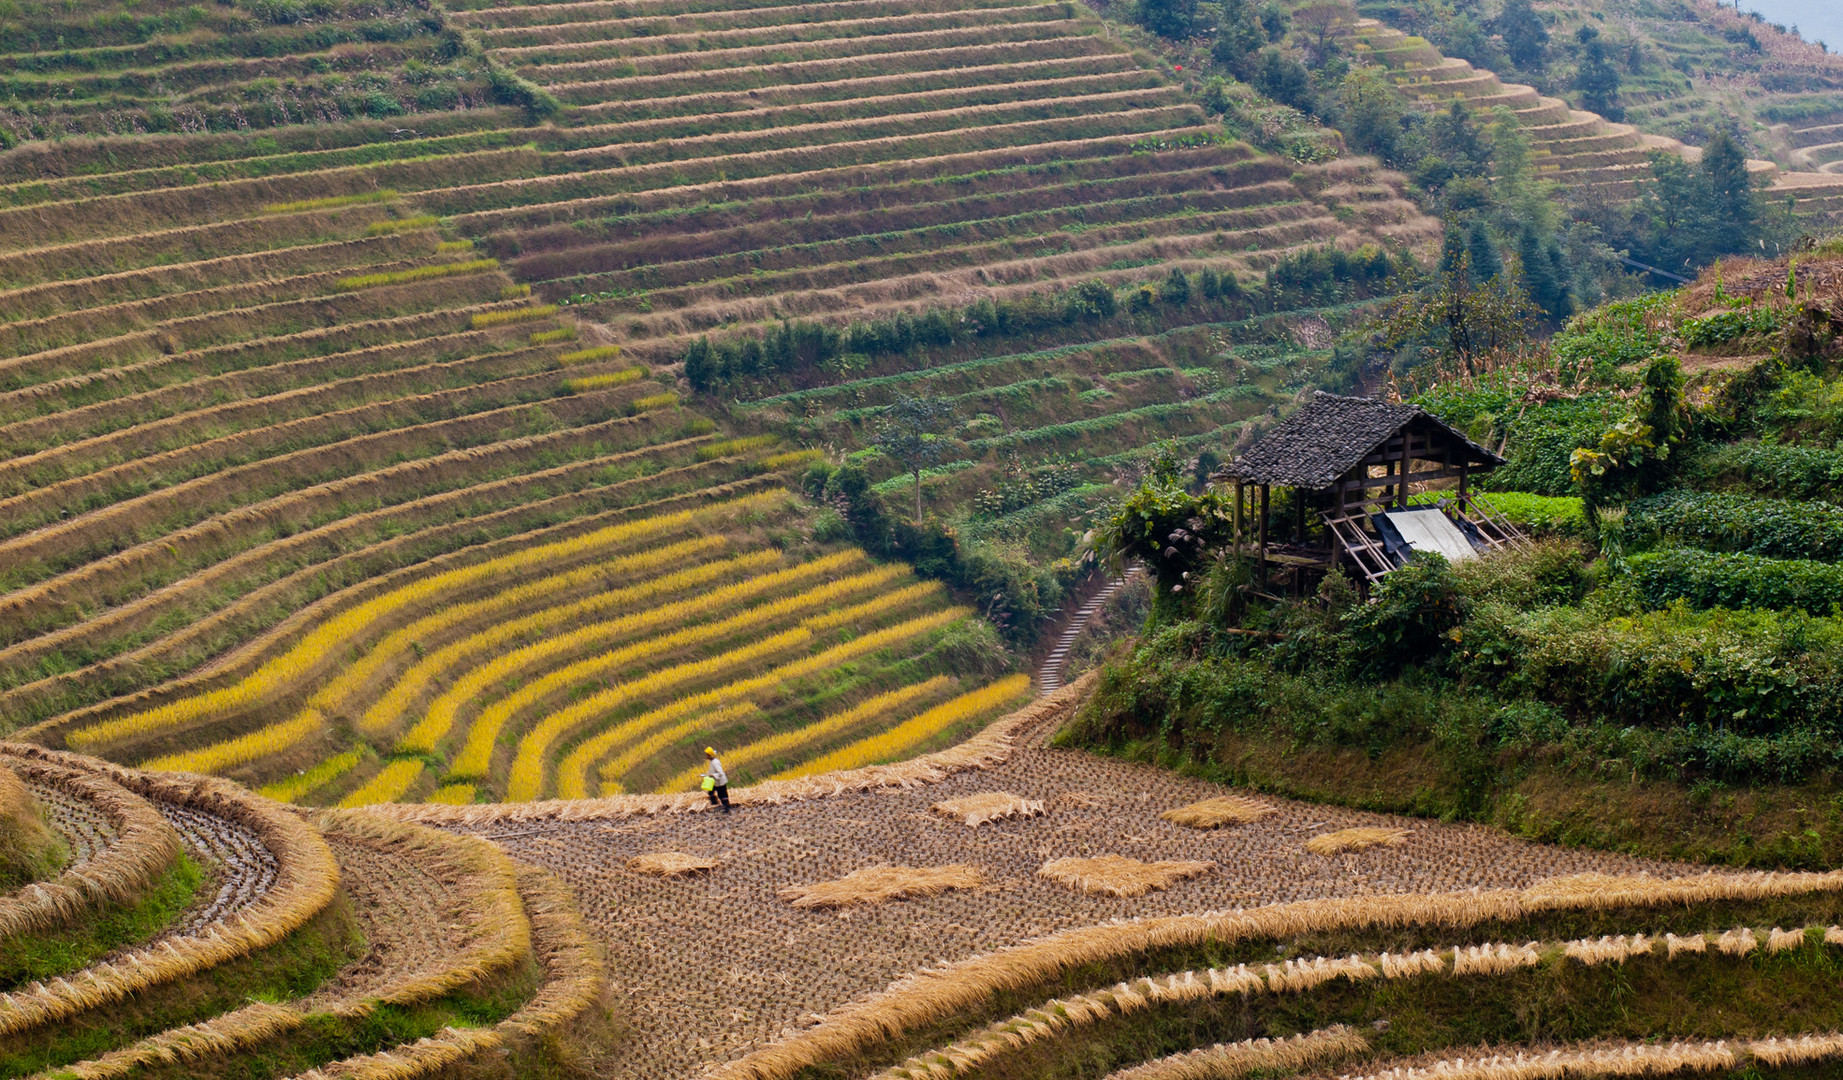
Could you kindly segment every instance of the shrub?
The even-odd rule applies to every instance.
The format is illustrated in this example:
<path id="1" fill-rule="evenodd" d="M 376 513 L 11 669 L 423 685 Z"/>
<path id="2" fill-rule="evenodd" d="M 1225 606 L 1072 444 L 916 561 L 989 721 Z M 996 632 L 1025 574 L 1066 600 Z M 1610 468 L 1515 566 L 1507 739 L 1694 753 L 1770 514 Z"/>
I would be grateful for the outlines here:
<path id="1" fill-rule="evenodd" d="M 1843 566 L 1806 559 L 1780 559 L 1742 554 L 1722 554 L 1692 549 L 1672 549 L 1629 556 L 1626 563 L 1641 600 L 1649 608 L 1664 608 L 1680 601 L 1698 608 L 1742 608 L 1799 609 L 1815 614 L 1834 614 L 1843 603 Z"/>
<path id="2" fill-rule="evenodd" d="M 1589 586 L 1582 550 L 1572 543 L 1551 539 L 1538 542 L 1528 548 L 1503 551 L 1454 565 L 1453 573 L 1462 590 L 1474 601 L 1504 603 L 1523 608 L 1578 603 Z"/>
<path id="3" fill-rule="evenodd" d="M 1710 550 L 1795 559 L 1805 558 L 1831 562 L 1843 561 L 1843 507 L 1820 501 L 1792 501 L 1734 493 L 1714 493 L 1676 490 L 1632 502 L 1625 526 L 1629 536 L 1642 537 L 1649 533 Z"/>
<path id="4" fill-rule="evenodd" d="M 1454 634 L 1472 605 L 1450 563 L 1438 554 L 1421 554 L 1382 579 L 1374 592 L 1372 602 L 1355 607 L 1346 625 L 1355 646 L 1358 665 L 1377 675 L 1390 675 L 1411 664 L 1437 664 L 1455 641 Z"/>

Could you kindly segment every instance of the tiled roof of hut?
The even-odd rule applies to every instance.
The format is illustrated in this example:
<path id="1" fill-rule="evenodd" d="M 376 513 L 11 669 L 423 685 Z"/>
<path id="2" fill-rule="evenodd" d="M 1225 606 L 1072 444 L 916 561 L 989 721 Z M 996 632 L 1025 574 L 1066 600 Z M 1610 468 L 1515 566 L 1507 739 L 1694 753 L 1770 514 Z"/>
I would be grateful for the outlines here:
<path id="1" fill-rule="evenodd" d="M 1471 463 L 1489 468 L 1502 464 L 1502 458 L 1470 441 L 1417 406 L 1315 392 L 1314 397 L 1219 472 L 1219 476 L 1252 482 L 1316 490 L 1328 487 L 1397 432 L 1417 421 L 1443 429 L 1472 452 Z"/>

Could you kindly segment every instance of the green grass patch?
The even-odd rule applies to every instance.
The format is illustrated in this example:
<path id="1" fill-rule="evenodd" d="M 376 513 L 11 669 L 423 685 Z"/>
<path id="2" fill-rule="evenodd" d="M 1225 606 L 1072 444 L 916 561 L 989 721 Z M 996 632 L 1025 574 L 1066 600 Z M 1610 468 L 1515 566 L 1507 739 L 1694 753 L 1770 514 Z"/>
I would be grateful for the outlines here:
<path id="1" fill-rule="evenodd" d="M 192 902 L 205 876 L 196 863 L 184 855 L 136 904 L 115 906 L 91 914 L 75 925 L 44 933 L 20 935 L 0 941 L 0 991 L 11 991 L 30 982 L 78 970 L 111 951 L 149 938 L 171 924 Z"/>
<path id="2" fill-rule="evenodd" d="M 381 189 L 372 192 L 266 204 L 261 207 L 261 212 L 269 214 L 295 213 L 390 201 L 400 197 L 395 189 Z"/>
<path id="3" fill-rule="evenodd" d="M 646 369 L 640 368 L 632 368 L 618 372 L 593 375 L 565 380 L 561 385 L 563 392 L 573 394 L 609 389 L 637 382 L 647 374 Z"/>
<path id="4" fill-rule="evenodd" d="M 430 279 L 465 275 L 496 269 L 499 265 L 496 259 L 488 258 L 451 263 L 433 264 L 404 270 L 384 272 L 340 279 L 335 286 L 342 291 L 350 291 L 401 284 Z"/>

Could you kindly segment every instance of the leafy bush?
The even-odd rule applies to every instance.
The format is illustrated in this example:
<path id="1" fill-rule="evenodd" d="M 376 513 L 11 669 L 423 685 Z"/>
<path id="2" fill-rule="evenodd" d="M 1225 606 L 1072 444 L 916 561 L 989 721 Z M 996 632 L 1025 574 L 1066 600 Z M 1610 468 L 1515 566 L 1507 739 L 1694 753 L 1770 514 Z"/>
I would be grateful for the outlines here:
<path id="1" fill-rule="evenodd" d="M 1628 535 L 1641 538 L 1649 533 L 1705 549 L 1793 559 L 1809 558 L 1829 562 L 1843 561 L 1843 507 L 1820 501 L 1792 501 L 1734 493 L 1714 493 L 1677 490 L 1641 499 L 1631 504 L 1625 526 Z"/>
<path id="2" fill-rule="evenodd" d="M 1463 629 L 1463 646 L 1456 661 L 1460 673 L 1477 682 L 1494 683 L 1511 695 L 1547 702 L 1572 714 L 1661 728 L 1730 729 L 1747 735 L 1781 735 L 1799 728 L 1834 731 L 1843 718 L 1843 620 L 1814 617 L 1802 611 L 1692 610 L 1681 606 L 1615 619 L 1590 609 L 1557 606 L 1530 610 L 1484 604 Z"/>
<path id="3" fill-rule="evenodd" d="M 1782 322 L 1782 311 L 1776 308 L 1748 308 L 1721 312 L 1703 317 L 1683 320 L 1678 327 L 1678 333 L 1686 344 L 1693 347 L 1716 345 L 1751 335 L 1772 333 L 1780 329 Z"/>
<path id="4" fill-rule="evenodd" d="M 1742 485 L 1785 498 L 1843 497 L 1843 450 L 1794 445 L 1751 443 L 1730 443 L 1722 445 L 1705 456 L 1698 462 L 1702 483 L 1710 486 L 1723 484 Z"/>
<path id="5" fill-rule="evenodd" d="M 1742 554 L 1722 554 L 1692 549 L 1672 549 L 1631 555 L 1626 563 L 1639 597 L 1648 608 L 1664 608 L 1681 601 L 1698 608 L 1744 608 L 1799 609 L 1815 614 L 1833 614 L 1843 602 L 1843 566 L 1806 559 L 1780 559 Z"/>
<path id="6" fill-rule="evenodd" d="M 1551 539 L 1537 542 L 1528 548 L 1508 550 L 1460 563 L 1453 567 L 1453 574 L 1462 591 L 1475 602 L 1507 604 L 1528 609 L 1549 605 L 1578 603 L 1585 595 L 1589 584 L 1582 550 L 1573 543 Z"/>
<path id="7" fill-rule="evenodd" d="M 1355 607 L 1346 623 L 1359 665 L 1374 676 L 1390 675 L 1411 664 L 1436 665 L 1456 639 L 1454 634 L 1472 605 L 1450 563 L 1438 554 L 1421 554 L 1382 579 L 1374 591 L 1372 602 Z"/>
<path id="8" fill-rule="evenodd" d="M 1550 344 L 1554 355 L 1566 365 L 1589 368 L 1604 378 L 1619 367 L 1645 360 L 1658 351 L 1661 340 L 1653 325 L 1661 320 L 1669 306 L 1676 301 L 1676 292 L 1662 292 L 1608 304 L 1574 317 Z"/>

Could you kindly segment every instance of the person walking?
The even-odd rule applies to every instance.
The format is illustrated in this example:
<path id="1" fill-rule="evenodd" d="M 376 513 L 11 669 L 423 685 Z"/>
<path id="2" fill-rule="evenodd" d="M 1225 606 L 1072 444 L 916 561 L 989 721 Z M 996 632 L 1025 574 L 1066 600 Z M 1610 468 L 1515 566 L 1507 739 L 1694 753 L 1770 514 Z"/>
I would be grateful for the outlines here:
<path id="1" fill-rule="evenodd" d="M 706 747 L 704 753 L 707 759 L 707 767 L 703 774 L 703 787 L 707 794 L 711 805 L 721 805 L 724 813 L 729 813 L 731 808 L 727 788 L 727 774 L 714 748 Z"/>

